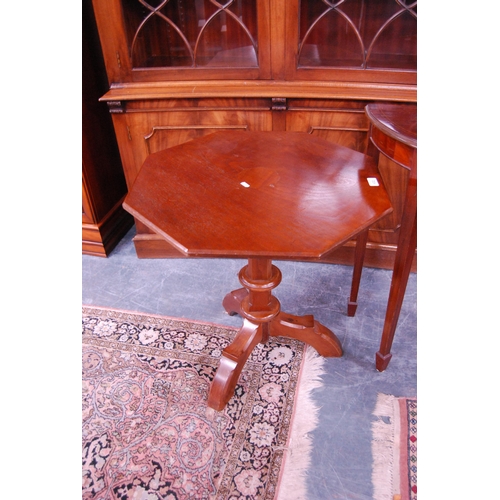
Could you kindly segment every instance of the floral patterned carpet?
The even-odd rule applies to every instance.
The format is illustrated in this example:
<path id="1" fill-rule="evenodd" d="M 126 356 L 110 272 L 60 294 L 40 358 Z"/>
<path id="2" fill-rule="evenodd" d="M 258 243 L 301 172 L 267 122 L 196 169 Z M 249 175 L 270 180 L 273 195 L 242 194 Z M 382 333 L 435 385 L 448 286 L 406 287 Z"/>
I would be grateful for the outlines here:
<path id="1" fill-rule="evenodd" d="M 219 413 L 206 406 L 208 391 L 222 351 L 238 330 L 228 327 L 94 307 L 83 307 L 82 407 L 82 498 L 99 500 L 124 499 L 277 499 L 285 465 L 298 388 L 306 350 L 303 343 L 290 339 L 273 338 L 265 345 L 259 344 L 252 353 L 242 373 L 234 395 L 224 410 Z"/>

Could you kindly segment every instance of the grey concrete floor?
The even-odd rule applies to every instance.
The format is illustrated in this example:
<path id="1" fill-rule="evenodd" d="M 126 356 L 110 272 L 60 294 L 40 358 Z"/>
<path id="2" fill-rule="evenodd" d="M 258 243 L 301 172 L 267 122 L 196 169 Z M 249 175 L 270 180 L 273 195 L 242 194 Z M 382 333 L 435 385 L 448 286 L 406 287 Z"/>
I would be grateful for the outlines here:
<path id="1" fill-rule="evenodd" d="M 371 424 L 376 418 L 372 416 L 378 392 L 397 396 L 417 396 L 417 275 L 411 273 L 392 349 L 393 357 L 386 371 L 380 373 L 375 370 L 375 353 L 379 348 L 392 271 L 364 268 L 358 300 L 359 306 L 354 318 L 346 314 L 353 267 L 325 264 L 283 261 L 276 261 L 283 274 L 283 281 L 274 291 L 284 311 L 294 314 L 314 314 L 316 319 L 335 332 L 343 345 L 344 356 L 326 359 L 322 387 L 313 391 L 313 397 L 320 408 L 319 425 L 313 433 L 312 467 L 308 476 L 309 500 L 337 499 L 372 500 L 372 483 Z M 82 303 L 211 322 L 237 327 L 241 326 L 241 318 L 227 315 L 220 304 L 226 292 L 240 287 L 236 274 L 247 261 L 235 259 L 137 259 L 132 241 L 136 229 L 132 229 L 107 258 L 82 256 Z"/>

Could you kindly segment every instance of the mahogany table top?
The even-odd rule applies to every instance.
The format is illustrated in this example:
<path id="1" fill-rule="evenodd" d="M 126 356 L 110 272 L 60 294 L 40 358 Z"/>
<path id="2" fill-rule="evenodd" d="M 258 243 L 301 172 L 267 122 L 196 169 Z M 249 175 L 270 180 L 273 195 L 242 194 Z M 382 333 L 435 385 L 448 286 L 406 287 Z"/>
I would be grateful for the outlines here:
<path id="1" fill-rule="evenodd" d="M 302 132 L 265 132 L 221 131 L 150 155 L 143 165 L 124 203 L 126 210 L 185 254 L 191 256 L 295 258 L 303 257 L 318 258 L 348 240 L 393 210 L 373 158 Z"/>

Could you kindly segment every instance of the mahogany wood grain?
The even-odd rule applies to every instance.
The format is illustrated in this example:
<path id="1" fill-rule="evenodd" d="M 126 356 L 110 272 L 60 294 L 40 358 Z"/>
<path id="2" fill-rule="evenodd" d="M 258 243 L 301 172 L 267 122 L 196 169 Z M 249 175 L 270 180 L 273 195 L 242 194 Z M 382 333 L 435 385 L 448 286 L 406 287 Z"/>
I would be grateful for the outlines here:
<path id="1" fill-rule="evenodd" d="M 408 170 L 408 178 L 402 211 L 401 221 L 391 284 L 379 351 L 376 354 L 376 369 L 382 371 L 386 369 L 392 356 L 391 349 L 406 289 L 408 279 L 415 253 L 417 242 L 417 110 L 416 105 L 389 104 L 371 104 L 366 107 L 366 113 L 371 122 L 370 133 L 370 140 L 380 153 L 379 162 L 385 162 L 388 158 Z M 356 261 L 354 274 L 356 279 L 360 278 L 362 259 Z"/>
<path id="2" fill-rule="evenodd" d="M 146 159 L 124 202 L 124 208 L 149 229 L 163 238 L 185 255 L 204 257 L 247 257 L 249 262 L 238 274 L 243 288 L 227 293 L 222 305 L 229 314 L 239 313 L 244 319 L 243 327 L 223 353 L 220 364 L 211 386 L 208 402 L 213 409 L 221 410 L 232 395 L 243 366 L 257 342 L 266 342 L 269 336 L 287 336 L 309 343 L 323 356 L 342 356 L 342 347 L 334 333 L 309 315 L 299 317 L 281 311 L 280 302 L 271 292 L 281 282 L 281 271 L 272 264 L 271 258 L 319 258 L 360 233 L 366 234 L 370 226 L 393 210 L 373 158 L 305 133 L 220 131 L 150 155 Z"/>
<path id="3" fill-rule="evenodd" d="M 271 62 L 272 80 L 283 80 L 285 75 L 285 60 L 287 48 L 286 43 L 286 17 L 285 15 L 287 0 L 273 0 L 270 4 L 270 11 L 272 22 L 270 23 L 271 27 L 270 43 L 271 47 Z"/>

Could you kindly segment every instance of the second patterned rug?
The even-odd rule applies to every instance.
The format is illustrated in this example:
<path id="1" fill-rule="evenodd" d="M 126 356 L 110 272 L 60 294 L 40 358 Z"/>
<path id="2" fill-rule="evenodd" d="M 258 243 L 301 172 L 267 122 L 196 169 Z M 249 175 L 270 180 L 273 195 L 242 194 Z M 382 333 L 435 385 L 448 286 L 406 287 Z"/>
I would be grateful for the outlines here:
<path id="1" fill-rule="evenodd" d="M 398 397 L 379 393 L 376 407 L 373 413 L 378 419 L 373 423 L 372 430 L 373 434 L 372 449 L 374 462 L 372 479 L 374 490 L 373 500 L 417 500 L 417 398 Z"/>

